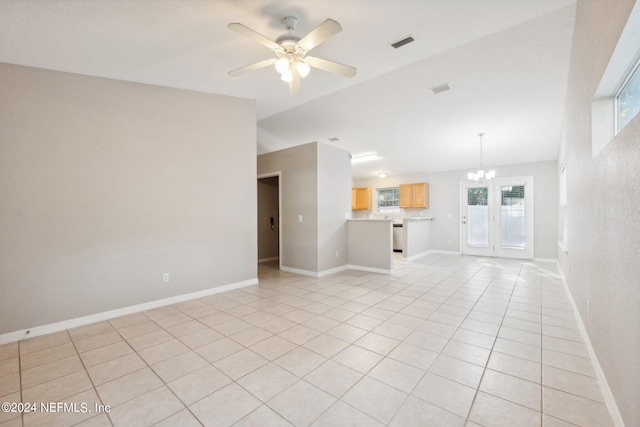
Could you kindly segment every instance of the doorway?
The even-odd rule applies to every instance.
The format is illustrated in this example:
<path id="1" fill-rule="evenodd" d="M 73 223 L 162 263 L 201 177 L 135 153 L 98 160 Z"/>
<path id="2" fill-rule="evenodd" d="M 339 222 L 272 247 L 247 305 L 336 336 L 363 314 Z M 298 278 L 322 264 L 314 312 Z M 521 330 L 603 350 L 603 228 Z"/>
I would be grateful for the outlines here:
<path id="1" fill-rule="evenodd" d="M 518 177 L 514 178 L 503 178 L 484 183 L 468 182 L 461 182 L 461 250 L 463 254 L 483 256 L 493 256 L 509 258 L 532 259 L 534 254 L 533 217 L 534 208 L 533 185 L 533 177 Z"/>
<path id="2" fill-rule="evenodd" d="M 277 264 L 278 268 L 281 266 L 281 255 L 280 232 L 281 228 L 280 219 L 280 173 L 257 177 L 257 231 L 258 263 L 270 263 Z"/>

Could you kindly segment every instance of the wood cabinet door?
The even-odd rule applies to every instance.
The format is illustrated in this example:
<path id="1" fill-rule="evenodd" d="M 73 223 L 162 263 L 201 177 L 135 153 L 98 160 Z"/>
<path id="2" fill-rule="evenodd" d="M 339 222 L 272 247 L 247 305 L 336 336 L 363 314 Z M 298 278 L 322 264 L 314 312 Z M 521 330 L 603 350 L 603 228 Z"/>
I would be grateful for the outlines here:
<path id="1" fill-rule="evenodd" d="M 371 195 L 370 197 L 371 192 L 369 186 L 364 188 L 358 188 L 357 199 L 357 205 L 359 210 L 369 210 L 371 205 Z"/>
<path id="2" fill-rule="evenodd" d="M 426 183 L 416 183 L 412 185 L 413 207 L 418 208 L 428 208 L 427 193 L 427 187 Z"/>
<path id="3" fill-rule="evenodd" d="M 413 205 L 413 195 L 412 184 L 400 184 L 399 187 L 400 198 L 399 203 L 399 208 L 411 208 Z"/>
<path id="4" fill-rule="evenodd" d="M 367 210 L 371 209 L 371 191 L 369 187 L 363 187 L 361 188 L 352 188 L 352 210 Z"/>

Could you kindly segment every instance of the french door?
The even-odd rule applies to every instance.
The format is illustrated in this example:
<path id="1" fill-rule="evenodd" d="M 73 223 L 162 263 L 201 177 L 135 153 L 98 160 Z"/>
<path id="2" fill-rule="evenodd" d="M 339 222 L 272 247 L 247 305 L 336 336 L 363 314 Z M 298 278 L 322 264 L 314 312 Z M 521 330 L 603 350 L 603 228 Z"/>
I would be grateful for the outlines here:
<path id="1" fill-rule="evenodd" d="M 462 254 L 529 259 L 533 258 L 533 177 L 519 177 L 517 178 L 503 178 L 484 183 L 466 182 L 461 183 L 461 244 Z"/>

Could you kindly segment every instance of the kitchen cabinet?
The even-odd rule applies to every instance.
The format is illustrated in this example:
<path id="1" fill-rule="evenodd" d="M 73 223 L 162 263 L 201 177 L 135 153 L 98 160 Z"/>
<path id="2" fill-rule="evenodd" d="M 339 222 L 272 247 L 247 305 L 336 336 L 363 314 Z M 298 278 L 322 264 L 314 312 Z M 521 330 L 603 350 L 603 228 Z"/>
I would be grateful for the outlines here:
<path id="1" fill-rule="evenodd" d="M 371 210 L 371 187 L 362 187 L 360 188 L 352 188 L 352 210 Z"/>
<path id="2" fill-rule="evenodd" d="M 429 208 L 429 190 L 428 183 L 412 183 L 410 184 L 403 184 L 399 185 L 400 198 L 399 203 L 400 208 Z"/>

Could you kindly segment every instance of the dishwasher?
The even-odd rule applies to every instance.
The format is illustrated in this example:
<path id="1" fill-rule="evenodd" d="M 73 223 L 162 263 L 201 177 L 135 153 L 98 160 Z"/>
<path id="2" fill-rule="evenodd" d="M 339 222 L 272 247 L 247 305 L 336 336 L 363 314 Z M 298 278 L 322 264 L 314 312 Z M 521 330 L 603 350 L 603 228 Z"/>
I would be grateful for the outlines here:
<path id="1" fill-rule="evenodd" d="M 393 227 L 393 252 L 402 252 L 403 244 L 403 225 L 402 223 L 396 224 L 394 222 Z"/>

